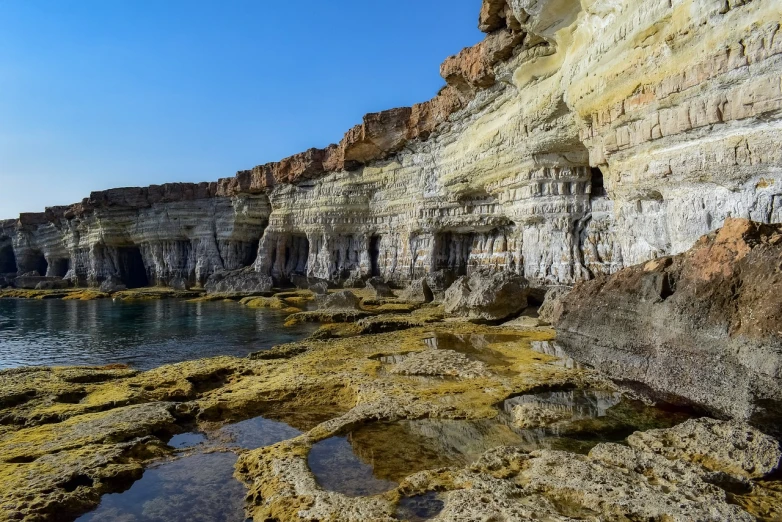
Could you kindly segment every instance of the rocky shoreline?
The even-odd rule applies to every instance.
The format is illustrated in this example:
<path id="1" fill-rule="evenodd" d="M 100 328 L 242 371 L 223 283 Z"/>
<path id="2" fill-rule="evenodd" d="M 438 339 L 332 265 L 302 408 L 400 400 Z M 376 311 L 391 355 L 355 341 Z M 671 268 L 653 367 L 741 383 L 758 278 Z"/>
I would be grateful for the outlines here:
<path id="1" fill-rule="evenodd" d="M 440 71 L 447 85 L 430 102 L 368 115 L 337 144 L 312 150 L 214 182 L 96 191 L 78 204 L 0 222 L 0 298 L 229 301 L 287 313 L 287 324 L 318 323 L 311 337 L 242 358 L 220 357 L 181 362 L 141 372 L 127 367 L 26 367 L 0 371 L 0 520 L 73 520 L 99 506 L 106 494 L 127 491 L 155 466 L 182 461 L 195 453 L 224 453 L 247 498 L 238 502 L 252 520 L 537 520 L 772 521 L 782 519 L 782 432 L 782 227 L 782 90 L 782 6 L 764 0 L 597 0 L 583 1 L 483 0 L 479 19 L 486 40 L 444 61 Z M 221 438 L 238 422 L 281 422 L 281 436 L 271 442 L 233 446 Z M 177 447 L 177 437 L 209 441 L 195 449 Z M 357 476 L 339 472 L 348 463 L 364 470 Z M 174 511 L 188 502 L 166 498 Z"/>
<path id="2" fill-rule="evenodd" d="M 514 397 L 533 397 L 542 391 L 584 389 L 616 393 L 614 385 L 592 370 L 566 368 L 554 357 L 532 350 L 532 341 L 553 340 L 554 332 L 545 328 L 518 330 L 451 321 L 388 333 L 305 341 L 262 352 L 250 359 L 220 358 L 186 362 L 144 372 L 121 368 L 28 368 L 2 371 L 2 435 L 0 439 L 0 504 L 5 520 L 65 520 L 95 507 L 104 493 L 121 491 L 140 478 L 145 465 L 175 458 L 175 449 L 166 444 L 175 433 L 213 429 L 217 425 L 260 415 L 289 422 L 304 434 L 268 447 L 240 452 L 235 474 L 250 490 L 245 508 L 255 520 L 392 520 L 401 499 L 435 492 L 444 506 L 434 520 L 474 520 L 493 515 L 514 520 L 592 518 L 604 520 L 646 519 L 716 520 L 773 520 L 779 516 L 780 483 L 773 478 L 782 456 L 777 441 L 740 422 L 693 419 L 675 427 L 634 433 L 624 444 L 586 443 L 587 455 L 536 446 L 497 446 L 465 467 L 398 470 L 399 484 L 383 494 L 355 497 L 321 487 L 306 462 L 314 444 L 364 426 L 392 425 L 419 419 L 432 421 L 497 419 L 497 405 Z M 637 423 L 627 413 L 601 427 L 560 417 L 552 419 L 529 407 L 512 409 L 513 421 L 540 427 L 555 422 L 560 433 L 621 433 Z M 441 335 L 481 338 L 497 361 L 483 362 L 446 348 L 432 348 L 425 340 Z M 416 447 L 404 448 L 398 439 L 390 454 L 415 460 Z"/>

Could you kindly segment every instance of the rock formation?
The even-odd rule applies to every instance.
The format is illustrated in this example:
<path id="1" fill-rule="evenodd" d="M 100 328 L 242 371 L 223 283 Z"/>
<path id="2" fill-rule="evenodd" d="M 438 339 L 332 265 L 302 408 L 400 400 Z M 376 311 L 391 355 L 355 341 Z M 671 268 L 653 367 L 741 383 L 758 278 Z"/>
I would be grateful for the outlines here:
<path id="1" fill-rule="evenodd" d="M 641 384 L 670 399 L 682 398 L 716 415 L 749 421 L 778 436 L 782 431 L 782 333 L 782 225 L 763 225 L 742 219 L 729 219 L 720 230 L 703 237 L 686 253 L 654 260 L 622 270 L 611 276 L 580 283 L 561 301 L 557 321 L 558 341 L 570 356 L 595 367 L 611 377 L 629 383 Z"/>
<path id="2" fill-rule="evenodd" d="M 447 84 L 430 102 L 368 115 L 337 144 L 312 150 L 211 183 L 166 185 L 96 192 L 80 203 L 0 222 L 0 273 L 38 273 L 96 286 L 109 277 L 119 277 L 128 287 L 184 281 L 202 286 L 211 273 L 250 266 L 281 284 L 297 273 L 337 281 L 352 276 L 379 276 L 400 285 L 442 268 L 463 275 L 484 266 L 514 271 L 536 284 L 569 284 L 658 257 L 680 253 L 732 215 L 766 223 L 782 221 L 782 123 L 780 4 L 767 0 L 592 0 L 584 3 L 553 0 L 484 0 L 479 21 L 486 40 L 446 60 L 440 70 Z"/>

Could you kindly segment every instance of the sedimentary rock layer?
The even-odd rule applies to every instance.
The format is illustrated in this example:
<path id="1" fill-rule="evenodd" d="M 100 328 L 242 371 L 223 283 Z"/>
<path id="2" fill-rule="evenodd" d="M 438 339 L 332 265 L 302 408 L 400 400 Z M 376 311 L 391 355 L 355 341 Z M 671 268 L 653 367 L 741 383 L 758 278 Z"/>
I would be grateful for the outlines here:
<path id="1" fill-rule="evenodd" d="M 430 102 L 368 115 L 337 144 L 250 169 L 214 183 L 168 185 L 94 193 L 82 203 L 0 223 L 0 271 L 24 273 L 35 270 L 93 285 L 113 275 L 133 284 L 165 284 L 178 276 L 200 285 L 210 273 L 247 266 L 283 282 L 294 272 L 336 280 L 361 272 L 401 283 L 443 267 L 462 274 L 484 266 L 512 270 L 542 284 L 571 283 L 661 256 L 680 253 L 732 215 L 766 223 L 782 221 L 782 120 L 780 4 L 772 1 L 676 0 L 593 0 L 585 3 L 556 0 L 484 0 L 479 18 L 486 40 L 446 60 L 440 70 L 447 84 Z"/>
<path id="2" fill-rule="evenodd" d="M 630 383 L 640 383 L 667 397 L 677 396 L 719 415 L 746 420 L 778 435 L 782 432 L 782 334 L 782 225 L 762 225 L 741 219 L 729 219 L 719 231 L 703 237 L 685 254 L 662 258 L 622 270 L 614 275 L 580 283 L 562 300 L 560 315 L 556 321 L 559 342 L 570 355 L 597 368 L 611 377 Z"/>

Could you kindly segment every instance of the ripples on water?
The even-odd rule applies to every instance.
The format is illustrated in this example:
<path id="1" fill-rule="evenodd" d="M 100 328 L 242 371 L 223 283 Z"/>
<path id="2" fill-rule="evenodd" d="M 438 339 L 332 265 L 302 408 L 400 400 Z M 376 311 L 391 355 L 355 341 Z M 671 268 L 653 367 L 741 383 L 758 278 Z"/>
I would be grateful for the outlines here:
<path id="1" fill-rule="evenodd" d="M 170 363 L 219 355 L 242 356 L 280 344 L 297 340 L 313 331 L 316 326 L 305 324 L 287 328 L 283 326 L 286 314 L 270 310 L 253 310 L 233 302 L 214 302 L 192 303 L 174 299 L 142 302 L 116 302 L 107 299 L 91 301 L 32 300 L 0 299 L 0 369 L 28 365 L 98 365 L 123 363 L 139 369 L 148 369 Z"/>

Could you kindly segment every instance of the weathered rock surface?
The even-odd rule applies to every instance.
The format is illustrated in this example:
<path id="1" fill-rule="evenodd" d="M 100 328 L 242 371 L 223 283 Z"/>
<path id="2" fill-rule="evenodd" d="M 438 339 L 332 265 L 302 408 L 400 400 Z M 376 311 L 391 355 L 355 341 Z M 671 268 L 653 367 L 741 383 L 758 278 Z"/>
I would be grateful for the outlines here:
<path id="1" fill-rule="evenodd" d="M 689 420 L 671 429 L 636 432 L 627 439 L 628 445 L 639 450 L 660 455 L 669 460 L 684 460 L 692 462 L 712 471 L 726 473 L 733 476 L 753 479 L 767 477 L 780 467 L 782 452 L 778 441 L 743 423 L 735 421 L 725 422 L 705 418 L 696 420 Z"/>
<path id="2" fill-rule="evenodd" d="M 114 275 L 128 286 L 167 285 L 184 277 L 193 286 L 203 285 L 212 273 L 250 266 L 282 285 L 297 273 L 340 282 L 358 273 L 402 285 L 444 268 L 463 276 L 483 267 L 519 273 L 535 284 L 571 284 L 658 257 L 680 253 L 732 216 L 768 223 L 782 221 L 782 187 L 780 141 L 782 46 L 778 33 L 780 6 L 772 1 L 717 2 L 712 0 L 597 0 L 584 3 L 553 0 L 487 0 L 481 4 L 480 27 L 488 33 L 484 41 L 446 60 L 440 69 L 447 85 L 430 102 L 368 115 L 337 144 L 308 151 L 210 183 L 165 185 L 95 192 L 80 203 L 0 222 L 0 273 L 37 272 L 95 286 Z"/>
<path id="3" fill-rule="evenodd" d="M 434 294 L 429 287 L 426 279 L 417 279 L 410 282 L 410 284 L 400 293 L 399 297 L 400 301 L 416 303 L 428 303 L 434 301 Z"/>
<path id="4" fill-rule="evenodd" d="M 318 303 L 318 308 L 322 310 L 360 310 L 360 299 L 352 292 L 346 290 L 342 290 L 325 296 Z"/>
<path id="5" fill-rule="evenodd" d="M 124 290 L 128 289 L 127 288 L 120 278 L 115 276 L 110 276 L 103 280 L 100 285 L 98 289 L 102 292 L 107 293 L 112 293 Z"/>
<path id="6" fill-rule="evenodd" d="M 691 250 L 677 256 L 661 258 L 623 270 L 611 276 L 577 284 L 572 292 L 563 299 L 561 313 L 556 323 L 558 341 L 568 354 L 601 370 L 611 377 L 630 383 L 639 383 L 663 395 L 673 395 L 720 415 L 747 421 L 778 435 L 782 421 L 782 304 L 782 226 L 758 224 L 744 219 L 729 219 L 721 230 L 702 237 Z"/>
<path id="7" fill-rule="evenodd" d="M 523 277 L 505 272 L 491 273 L 477 272 L 469 277 L 464 276 L 457 280 L 445 293 L 444 308 L 447 313 L 466 317 L 472 320 L 481 321 L 498 321 L 517 314 L 527 307 L 528 283 Z"/>
<path id="8" fill-rule="evenodd" d="M 209 277 L 205 285 L 206 293 L 213 294 L 241 295 L 265 293 L 270 292 L 273 286 L 272 278 L 249 269 L 243 269 L 231 272 L 218 272 Z"/>
<path id="9" fill-rule="evenodd" d="M 391 297 L 395 297 L 395 295 L 387 283 L 378 277 L 372 277 L 365 282 L 365 287 L 371 291 L 371 297 L 375 299 L 386 298 Z"/>
<path id="10" fill-rule="evenodd" d="M 541 320 L 550 324 L 558 317 L 561 312 L 561 300 L 570 292 L 572 288 L 568 286 L 552 286 L 547 289 L 542 303 L 538 310 L 538 315 Z"/>

